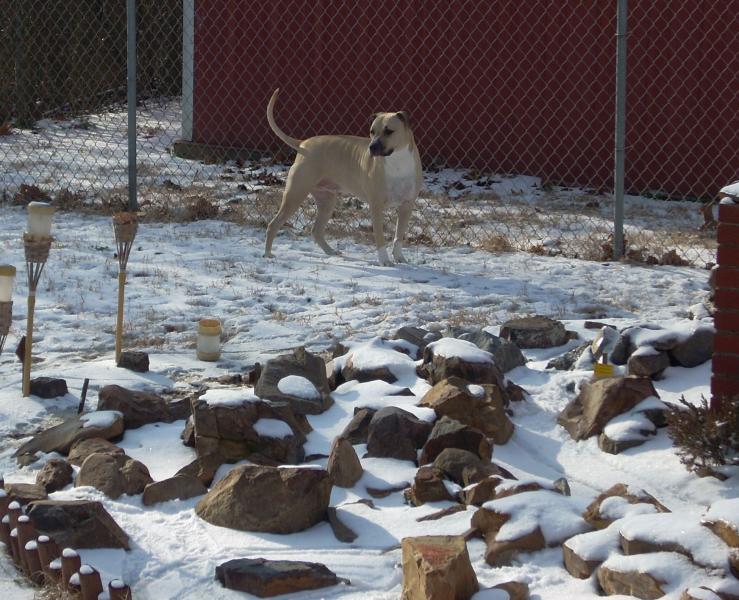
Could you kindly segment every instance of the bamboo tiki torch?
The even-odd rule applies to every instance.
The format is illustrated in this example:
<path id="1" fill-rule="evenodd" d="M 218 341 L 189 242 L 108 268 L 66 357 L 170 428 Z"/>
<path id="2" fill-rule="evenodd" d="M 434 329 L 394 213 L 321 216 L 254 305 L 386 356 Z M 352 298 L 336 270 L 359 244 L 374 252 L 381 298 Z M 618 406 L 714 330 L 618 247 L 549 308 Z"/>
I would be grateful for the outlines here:
<path id="1" fill-rule="evenodd" d="M 119 361 L 122 349 L 122 339 L 126 274 L 126 270 L 128 261 L 137 230 L 138 224 L 138 217 L 136 212 L 119 212 L 113 216 L 113 225 L 117 249 L 117 255 L 119 263 L 118 290 L 118 304 L 116 330 L 115 352 L 116 364 Z"/>

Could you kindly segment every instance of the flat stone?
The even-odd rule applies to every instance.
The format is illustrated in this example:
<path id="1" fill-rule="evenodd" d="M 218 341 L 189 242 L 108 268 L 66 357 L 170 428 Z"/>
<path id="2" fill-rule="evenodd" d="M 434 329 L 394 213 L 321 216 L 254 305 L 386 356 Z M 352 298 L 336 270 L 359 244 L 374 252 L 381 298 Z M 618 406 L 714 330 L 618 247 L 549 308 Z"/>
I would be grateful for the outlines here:
<path id="1" fill-rule="evenodd" d="M 302 592 L 336 585 L 342 581 L 323 564 L 299 561 L 275 561 L 262 558 L 251 559 L 243 558 L 229 561 L 216 567 L 216 577 L 225 588 L 249 593 L 261 598 L 284 594 Z"/>
<path id="2" fill-rule="evenodd" d="M 29 504 L 30 502 L 47 499 L 48 495 L 43 485 L 26 483 L 15 483 L 5 482 L 4 489 L 7 496 L 23 505 Z"/>
<path id="3" fill-rule="evenodd" d="M 501 325 L 500 337 L 515 343 L 520 348 L 550 348 L 564 345 L 568 340 L 568 336 L 563 324 L 557 321 L 544 316 L 534 316 L 510 320 Z"/>
<path id="4" fill-rule="evenodd" d="M 207 489 L 198 477 L 181 474 L 164 480 L 148 484 L 144 489 L 142 499 L 142 503 L 147 506 L 161 502 L 173 500 L 183 500 L 202 495 L 207 494 Z"/>
<path id="5" fill-rule="evenodd" d="M 54 539 L 60 548 L 117 548 L 130 549 L 128 536 L 117 524 L 100 502 L 95 502 L 82 500 L 76 501 L 43 500 L 31 502 L 28 512 L 39 534 L 45 534 Z"/>

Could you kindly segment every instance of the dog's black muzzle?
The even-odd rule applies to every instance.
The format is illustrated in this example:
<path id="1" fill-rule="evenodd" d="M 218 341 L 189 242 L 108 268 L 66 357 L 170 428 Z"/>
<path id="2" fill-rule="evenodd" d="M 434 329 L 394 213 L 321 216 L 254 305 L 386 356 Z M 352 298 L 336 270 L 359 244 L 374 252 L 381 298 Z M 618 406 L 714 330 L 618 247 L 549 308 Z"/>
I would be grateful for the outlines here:
<path id="1" fill-rule="evenodd" d="M 384 147 L 381 141 L 378 139 L 370 143 L 369 148 L 370 154 L 373 156 L 387 156 L 391 155 L 393 151 L 392 149 L 388 150 Z"/>

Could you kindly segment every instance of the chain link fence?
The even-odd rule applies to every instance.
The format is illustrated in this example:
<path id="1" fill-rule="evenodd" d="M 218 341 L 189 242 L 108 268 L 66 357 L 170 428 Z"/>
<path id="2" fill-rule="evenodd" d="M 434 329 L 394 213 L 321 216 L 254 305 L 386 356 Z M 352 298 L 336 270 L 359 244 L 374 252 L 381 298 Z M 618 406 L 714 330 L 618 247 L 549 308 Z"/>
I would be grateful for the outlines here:
<path id="1" fill-rule="evenodd" d="M 368 135 L 370 115 L 377 111 L 408 110 L 424 164 L 425 186 L 411 223 L 409 244 L 468 245 L 495 251 L 518 250 L 596 260 L 612 258 L 616 0 L 379 0 L 369 3 L 338 0 L 249 2 L 236 0 L 136 0 L 137 95 L 136 116 L 138 199 L 147 219 L 225 218 L 264 228 L 277 210 L 286 172 L 294 155 L 268 128 L 264 111 L 272 90 L 282 88 L 275 119 L 285 131 L 299 139 L 317 134 Z M 629 8 L 626 158 L 625 247 L 628 258 L 653 263 L 707 265 L 715 260 L 715 232 L 711 205 L 720 187 L 737 178 L 739 62 L 735 41 L 739 0 L 675 3 L 662 0 L 639 0 Z M 0 0 L 0 191 L 4 206 L 47 197 L 63 210 L 117 211 L 127 206 L 126 4 L 125 0 Z M 370 239 L 370 214 L 360 199 L 346 197 L 337 210 L 328 234 Z M 309 203 L 291 221 L 297 231 L 310 228 L 315 208 Z"/>

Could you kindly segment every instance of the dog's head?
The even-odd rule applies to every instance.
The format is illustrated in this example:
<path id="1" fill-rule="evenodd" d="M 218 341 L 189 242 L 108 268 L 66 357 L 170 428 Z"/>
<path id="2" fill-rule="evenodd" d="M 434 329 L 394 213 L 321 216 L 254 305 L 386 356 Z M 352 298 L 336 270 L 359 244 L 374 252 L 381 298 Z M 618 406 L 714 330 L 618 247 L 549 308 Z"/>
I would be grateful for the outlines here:
<path id="1" fill-rule="evenodd" d="M 406 112 L 401 111 L 393 113 L 377 113 L 372 116 L 372 122 L 370 130 L 370 141 L 369 148 L 371 156 L 389 156 L 395 151 L 405 148 L 411 144 L 413 140 L 410 124 L 410 118 Z"/>

